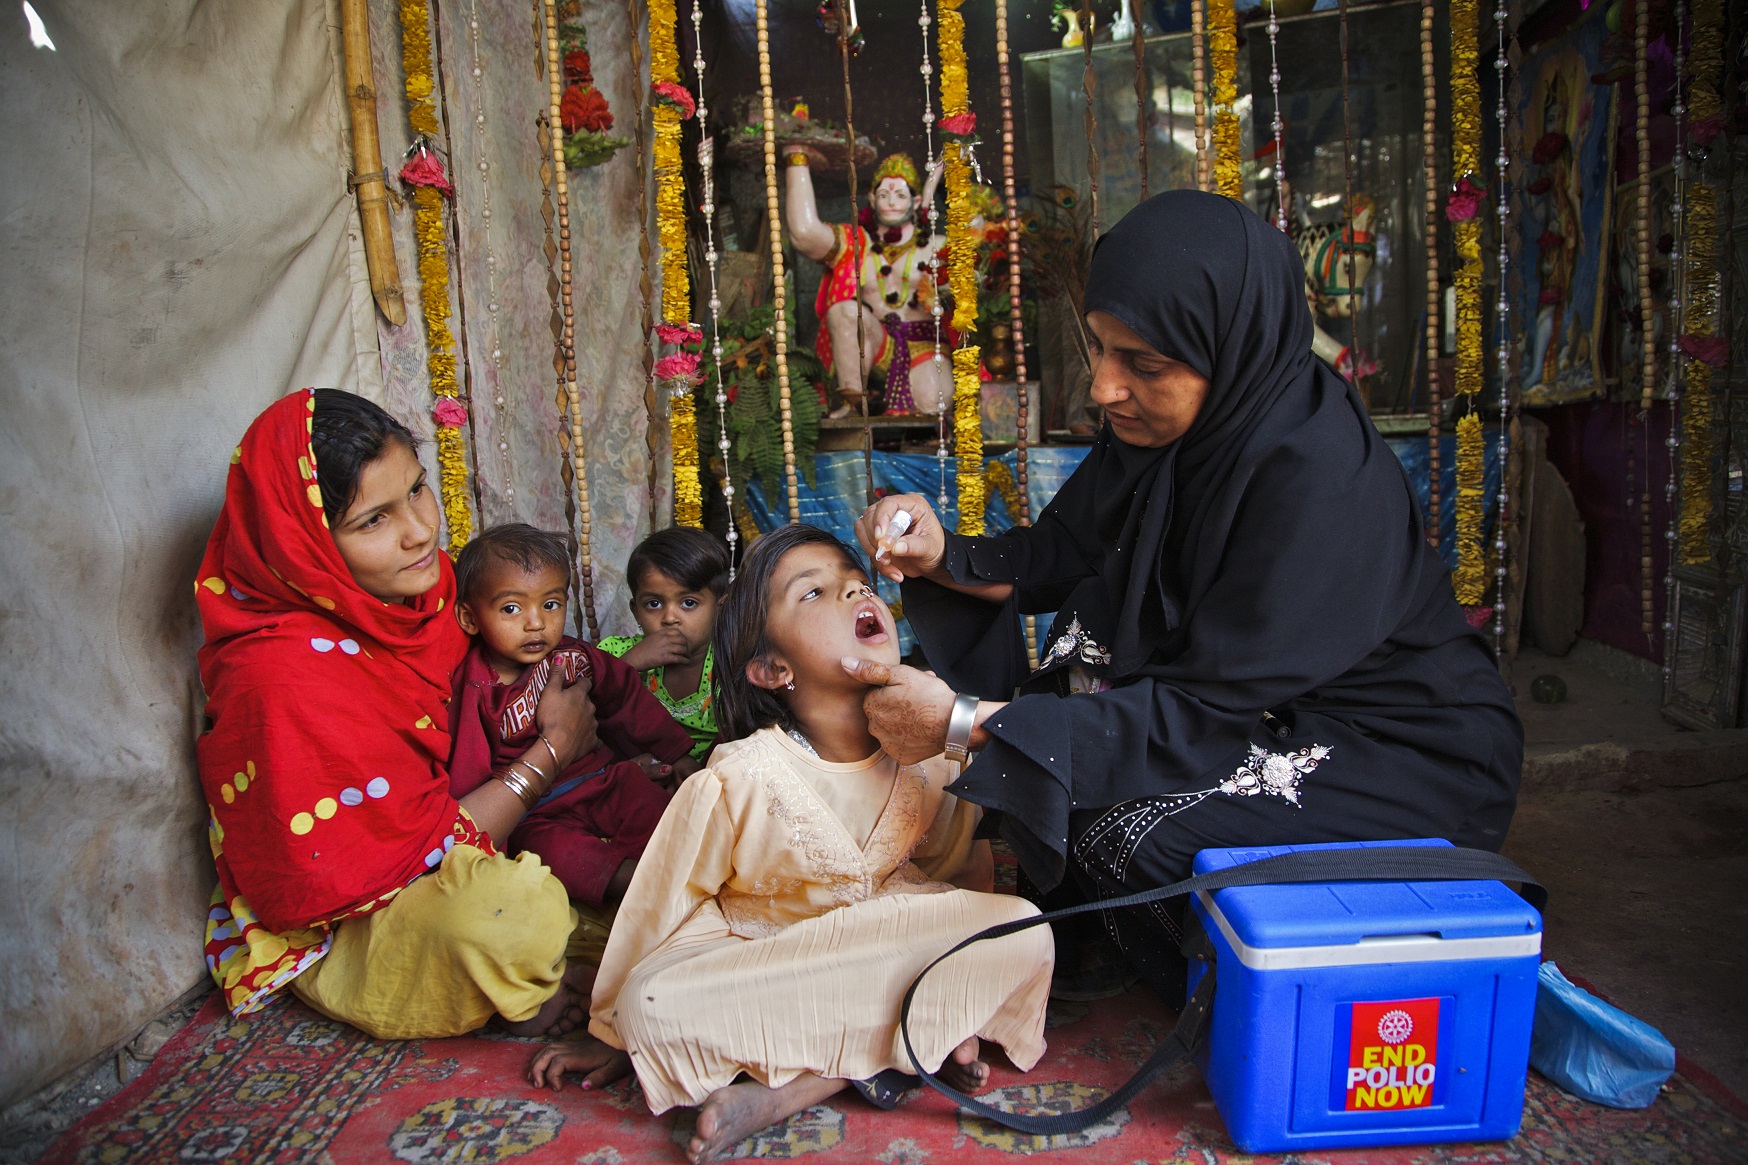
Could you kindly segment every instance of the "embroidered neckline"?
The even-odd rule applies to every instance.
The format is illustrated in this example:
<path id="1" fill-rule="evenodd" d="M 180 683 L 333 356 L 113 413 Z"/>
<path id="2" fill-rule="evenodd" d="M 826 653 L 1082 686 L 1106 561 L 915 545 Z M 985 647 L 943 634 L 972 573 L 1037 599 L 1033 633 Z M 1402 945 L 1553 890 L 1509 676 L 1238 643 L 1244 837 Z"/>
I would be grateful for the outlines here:
<path id="1" fill-rule="evenodd" d="M 647 686 L 652 693 L 658 697 L 676 719 L 695 716 L 707 710 L 712 702 L 710 697 L 714 667 L 714 645 L 707 645 L 705 658 L 696 691 L 683 699 L 672 696 L 665 683 L 665 666 L 653 669 L 648 673 Z"/>

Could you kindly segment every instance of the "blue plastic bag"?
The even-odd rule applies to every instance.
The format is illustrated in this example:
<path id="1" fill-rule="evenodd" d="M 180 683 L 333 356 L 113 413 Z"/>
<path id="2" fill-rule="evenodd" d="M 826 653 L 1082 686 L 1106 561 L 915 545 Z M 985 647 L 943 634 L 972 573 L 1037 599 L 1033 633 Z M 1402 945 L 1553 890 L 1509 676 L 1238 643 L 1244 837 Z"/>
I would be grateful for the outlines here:
<path id="1" fill-rule="evenodd" d="M 1563 1089 L 1592 1102 L 1624 1109 L 1640 1109 L 1650 1106 L 1675 1067 L 1675 1047 L 1655 1028 L 1599 999 L 1570 982 L 1552 961 L 1541 963 L 1529 1064 Z"/>

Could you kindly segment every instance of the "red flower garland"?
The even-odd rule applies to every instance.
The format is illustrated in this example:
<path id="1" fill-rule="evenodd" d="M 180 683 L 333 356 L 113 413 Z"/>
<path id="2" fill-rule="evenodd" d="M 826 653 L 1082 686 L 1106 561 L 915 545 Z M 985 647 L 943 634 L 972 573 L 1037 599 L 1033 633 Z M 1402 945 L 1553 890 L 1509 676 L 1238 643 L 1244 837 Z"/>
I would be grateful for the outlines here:
<path id="1" fill-rule="evenodd" d="M 604 96 L 592 86 L 572 85 L 565 92 L 561 100 L 560 113 L 561 122 L 566 133 L 573 133 L 583 130 L 603 132 L 613 128 L 614 119 Z"/>

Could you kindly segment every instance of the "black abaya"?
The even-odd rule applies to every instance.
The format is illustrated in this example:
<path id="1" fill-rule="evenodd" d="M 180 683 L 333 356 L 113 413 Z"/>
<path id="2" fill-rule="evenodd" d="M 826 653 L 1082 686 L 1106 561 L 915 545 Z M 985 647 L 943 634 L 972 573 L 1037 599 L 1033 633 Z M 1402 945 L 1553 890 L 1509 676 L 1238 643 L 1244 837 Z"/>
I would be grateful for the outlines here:
<path id="1" fill-rule="evenodd" d="M 1522 753 L 1521 723 L 1484 642 L 1455 605 L 1446 568 L 1430 548 L 1404 472 L 1347 384 L 1310 353 L 1310 326 L 1296 254 L 1283 235 L 1234 201 L 1186 190 L 1150 198 L 1106 235 L 1095 255 L 1086 308 L 1114 314 L 1158 351 L 1190 365 L 1211 382 L 1201 413 L 1183 438 L 1161 450 L 1129 448 L 1106 431 L 1036 524 L 992 539 L 949 536 L 945 566 L 960 583 L 1015 583 L 1013 598 L 999 607 L 919 579 L 904 583 L 904 606 L 934 669 L 958 690 L 1013 702 L 984 723 L 991 737 L 952 791 L 994 810 L 1032 880 L 1049 889 L 1068 875 L 1102 897 L 1180 879 L 1201 847 L 1435 836 L 1498 850 L 1513 812 Z M 1026 674 L 1019 615 L 1056 611 L 1039 672 Z M 1105 690 L 1064 695 L 1069 671 Z"/>

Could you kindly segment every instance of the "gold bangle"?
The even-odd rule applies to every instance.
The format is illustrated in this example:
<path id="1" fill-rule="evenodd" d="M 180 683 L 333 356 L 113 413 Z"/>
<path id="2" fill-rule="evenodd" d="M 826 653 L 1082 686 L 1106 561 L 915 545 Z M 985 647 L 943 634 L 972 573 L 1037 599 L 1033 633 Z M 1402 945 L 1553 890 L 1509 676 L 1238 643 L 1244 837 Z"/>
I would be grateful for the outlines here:
<path id="1" fill-rule="evenodd" d="M 546 747 L 553 760 L 555 773 L 562 771 L 564 767 L 560 761 L 556 750 L 549 740 L 542 734 L 537 734 L 538 741 Z"/>
<path id="2" fill-rule="evenodd" d="M 508 762 L 512 765 L 520 764 L 526 766 L 536 777 L 541 784 L 550 785 L 553 779 L 535 763 L 527 759 L 525 755 Z"/>
<path id="3" fill-rule="evenodd" d="M 539 795 L 524 776 L 511 768 L 507 767 L 493 772 L 493 777 L 511 791 L 524 805 L 525 810 L 530 810 L 538 803 Z"/>
<path id="4" fill-rule="evenodd" d="M 786 163 L 790 166 L 805 166 L 809 165 L 809 157 L 804 151 L 797 150 L 789 152 L 786 156 Z"/>
<path id="5" fill-rule="evenodd" d="M 544 796 L 553 786 L 554 780 L 548 776 L 534 764 L 524 759 L 519 758 L 510 762 L 510 768 L 520 764 L 537 778 L 531 783 L 538 796 Z"/>

